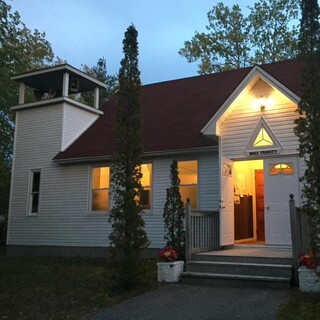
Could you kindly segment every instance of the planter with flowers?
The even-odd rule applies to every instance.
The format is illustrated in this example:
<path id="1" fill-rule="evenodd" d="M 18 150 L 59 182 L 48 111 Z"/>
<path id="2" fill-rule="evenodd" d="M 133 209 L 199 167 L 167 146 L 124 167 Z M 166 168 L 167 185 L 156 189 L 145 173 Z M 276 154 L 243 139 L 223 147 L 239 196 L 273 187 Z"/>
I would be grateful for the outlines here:
<path id="1" fill-rule="evenodd" d="M 174 249 L 170 246 L 160 251 L 159 255 L 160 259 L 164 262 L 159 262 L 157 263 L 158 271 L 158 281 L 160 282 L 164 282 L 175 283 L 179 282 L 183 269 L 184 261 L 177 261 L 177 254 Z"/>
<path id="2" fill-rule="evenodd" d="M 320 292 L 320 269 L 319 264 L 320 258 L 319 254 L 307 253 L 299 258 L 299 262 L 300 268 L 298 269 L 299 279 L 299 286 L 301 291 L 306 292 Z"/>

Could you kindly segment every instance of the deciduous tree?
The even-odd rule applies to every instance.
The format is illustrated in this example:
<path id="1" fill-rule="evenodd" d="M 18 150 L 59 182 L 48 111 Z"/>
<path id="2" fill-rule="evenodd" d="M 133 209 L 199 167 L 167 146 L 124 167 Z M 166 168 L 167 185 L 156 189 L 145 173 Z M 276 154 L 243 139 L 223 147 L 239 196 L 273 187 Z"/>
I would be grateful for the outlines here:
<path id="1" fill-rule="evenodd" d="M 234 5 L 230 8 L 221 2 L 214 6 L 207 14 L 208 19 L 207 32 L 196 32 L 194 37 L 189 41 L 184 41 L 184 46 L 178 53 L 191 62 L 200 61 L 198 73 L 203 74 L 217 72 L 249 66 L 255 64 L 271 62 L 288 59 L 294 57 L 297 52 L 297 32 L 295 22 L 298 16 L 298 10 L 299 6 L 298 1 L 292 0 L 259 0 L 252 6 L 247 7 L 249 14 L 245 16 L 239 4 Z"/>
<path id="2" fill-rule="evenodd" d="M 100 90 L 100 94 L 99 99 L 101 105 L 109 99 L 116 91 L 118 87 L 118 80 L 117 76 L 113 75 L 107 75 L 106 59 L 103 57 L 98 60 L 96 65 L 92 67 L 85 65 L 82 66 L 83 71 L 89 75 L 106 84 L 108 89 L 104 90 Z M 81 97 L 85 103 L 89 105 L 93 105 L 93 94 L 88 92 L 89 93 L 81 93 Z"/>

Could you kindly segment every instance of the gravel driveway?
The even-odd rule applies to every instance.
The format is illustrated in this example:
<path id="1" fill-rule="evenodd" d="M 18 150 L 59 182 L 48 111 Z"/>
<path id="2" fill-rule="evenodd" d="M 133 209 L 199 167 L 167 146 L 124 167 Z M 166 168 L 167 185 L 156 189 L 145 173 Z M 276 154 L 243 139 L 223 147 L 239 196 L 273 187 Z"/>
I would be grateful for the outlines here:
<path id="1" fill-rule="evenodd" d="M 88 317 L 87 320 L 170 320 L 236 320 L 240 319 L 247 320 L 267 320 L 276 319 L 276 315 L 279 305 L 285 300 L 289 293 L 289 290 L 282 290 L 258 288 L 202 287 L 178 284 L 164 286 L 140 296 L 131 299 L 113 307 L 106 309 L 95 315 Z"/>

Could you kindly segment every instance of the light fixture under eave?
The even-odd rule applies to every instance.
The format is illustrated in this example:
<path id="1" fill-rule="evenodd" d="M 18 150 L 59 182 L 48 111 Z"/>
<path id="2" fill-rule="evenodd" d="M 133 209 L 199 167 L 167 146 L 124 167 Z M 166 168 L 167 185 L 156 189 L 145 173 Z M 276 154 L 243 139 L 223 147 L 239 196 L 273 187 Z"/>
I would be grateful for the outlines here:
<path id="1" fill-rule="evenodd" d="M 265 98 L 262 96 L 261 95 L 258 99 L 258 104 L 260 108 L 261 113 L 262 112 L 265 111 L 267 102 Z"/>

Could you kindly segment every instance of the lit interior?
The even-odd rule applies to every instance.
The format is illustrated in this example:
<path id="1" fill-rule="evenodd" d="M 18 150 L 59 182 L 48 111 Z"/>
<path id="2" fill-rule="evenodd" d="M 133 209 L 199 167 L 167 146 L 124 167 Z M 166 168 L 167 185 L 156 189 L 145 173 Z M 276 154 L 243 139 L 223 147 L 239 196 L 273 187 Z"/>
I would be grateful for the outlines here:
<path id="1" fill-rule="evenodd" d="M 110 168 L 108 167 L 101 167 L 97 168 L 93 168 L 92 192 L 92 210 L 95 211 L 103 211 L 108 210 L 109 206 L 109 188 L 110 172 Z"/>
<path id="2" fill-rule="evenodd" d="M 254 183 L 254 174 L 255 170 L 259 170 L 263 169 L 263 160 L 251 160 L 249 161 L 240 161 L 234 162 L 234 185 L 235 193 L 240 195 L 247 194 L 253 195 L 255 186 Z"/>
<path id="3" fill-rule="evenodd" d="M 185 203 L 187 198 L 191 199 L 190 200 L 191 206 L 193 208 L 197 208 L 198 206 L 197 195 L 198 197 L 198 185 L 197 187 L 198 179 L 198 165 L 197 161 L 180 161 L 182 162 L 178 162 L 178 166 L 180 182 L 180 192 L 182 201 Z"/>
<path id="4" fill-rule="evenodd" d="M 197 165 L 197 161 L 182 161 L 178 163 L 179 177 L 181 181 L 180 183 L 181 185 L 188 184 L 192 184 L 196 185 L 197 183 L 197 172 L 198 170 Z"/>
<path id="5" fill-rule="evenodd" d="M 98 168 L 93 168 L 93 186 L 92 184 L 93 189 L 96 189 L 109 188 L 110 172 L 110 168 L 108 167 L 102 167 Z"/>
<path id="6" fill-rule="evenodd" d="M 143 187 L 147 187 L 151 186 L 152 172 L 152 165 L 150 164 L 142 164 L 141 167 L 142 176 L 141 183 Z"/>
<path id="7" fill-rule="evenodd" d="M 269 172 L 271 175 L 286 174 L 293 174 L 294 172 L 293 167 L 293 163 L 280 163 L 276 164 L 271 164 L 269 167 Z"/>

